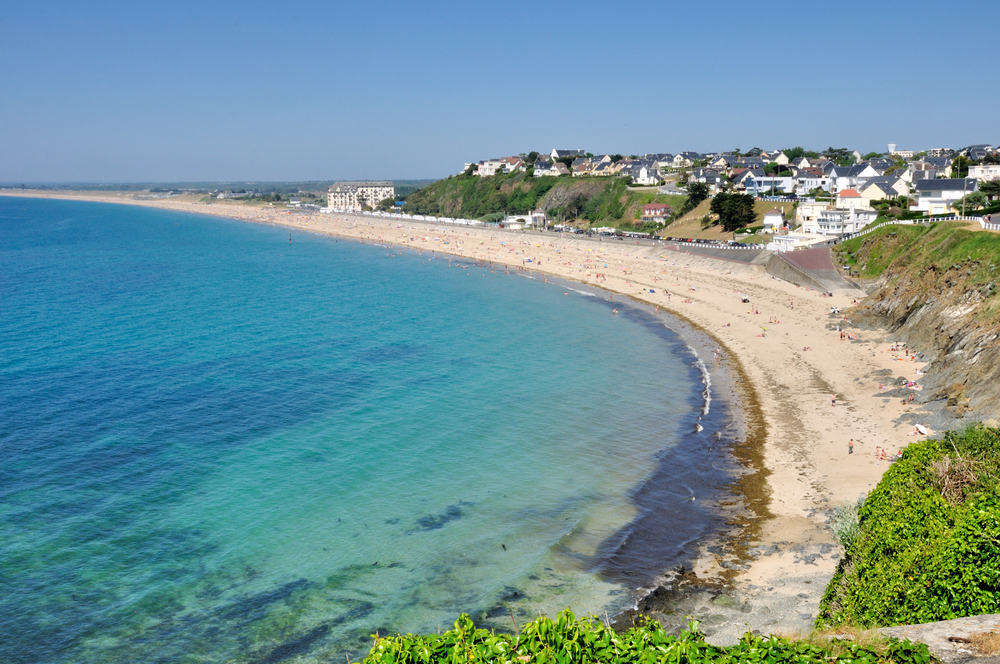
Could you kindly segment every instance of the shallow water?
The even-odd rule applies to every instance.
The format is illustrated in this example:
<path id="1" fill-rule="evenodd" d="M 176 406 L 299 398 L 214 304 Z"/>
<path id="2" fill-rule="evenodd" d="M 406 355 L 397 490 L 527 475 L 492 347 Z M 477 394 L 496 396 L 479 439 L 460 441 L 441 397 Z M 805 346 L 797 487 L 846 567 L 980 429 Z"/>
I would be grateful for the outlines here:
<path id="1" fill-rule="evenodd" d="M 432 254 L 343 241 L 277 228 L 146 208 L 0 197 L 0 562 L 0 662 L 309 662 L 365 653 L 373 632 L 436 630 L 466 610 L 487 623 L 512 608 L 523 617 L 571 606 L 578 614 L 614 609 L 631 600 L 629 570 L 658 567 L 706 529 L 712 518 L 687 499 L 692 486 L 712 488 L 720 473 L 694 463 L 689 434 L 703 406 L 701 374 L 685 343 L 650 316 L 627 309 L 612 317 L 609 302 L 547 284 L 452 262 Z M 620 544 L 649 516 L 651 491 L 662 519 L 676 521 L 651 549 L 629 558 Z"/>

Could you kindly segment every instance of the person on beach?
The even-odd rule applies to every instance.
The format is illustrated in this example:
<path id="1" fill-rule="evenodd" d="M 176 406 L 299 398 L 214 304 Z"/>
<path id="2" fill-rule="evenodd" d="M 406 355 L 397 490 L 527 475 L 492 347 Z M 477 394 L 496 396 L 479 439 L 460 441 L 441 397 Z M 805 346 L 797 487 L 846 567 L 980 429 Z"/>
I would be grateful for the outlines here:
<path id="1" fill-rule="evenodd" d="M 836 396 L 837 395 L 833 394 L 831 396 L 831 402 L 832 406 L 835 406 L 836 404 Z"/>
<path id="2" fill-rule="evenodd" d="M 853 454 L 854 448 L 854 443 L 853 439 L 854 438 L 850 439 L 848 444 L 849 454 Z"/>

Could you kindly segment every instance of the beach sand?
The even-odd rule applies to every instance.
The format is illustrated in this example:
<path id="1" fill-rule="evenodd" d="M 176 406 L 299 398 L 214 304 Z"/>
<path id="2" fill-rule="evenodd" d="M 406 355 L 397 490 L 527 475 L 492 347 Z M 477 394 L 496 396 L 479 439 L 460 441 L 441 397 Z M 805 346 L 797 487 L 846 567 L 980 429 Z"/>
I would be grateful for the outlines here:
<path id="1" fill-rule="evenodd" d="M 748 381 L 762 419 L 763 463 L 766 469 L 745 492 L 756 501 L 743 523 L 751 524 L 728 547 L 705 549 L 694 572 L 701 579 L 727 579 L 730 585 L 726 601 L 710 601 L 717 591 L 683 607 L 685 612 L 702 618 L 716 642 L 732 642 L 748 629 L 788 633 L 808 630 L 817 612 L 819 601 L 841 554 L 827 526 L 828 510 L 840 502 L 853 500 L 874 487 L 889 464 L 875 457 L 876 446 L 896 451 L 914 440 L 912 424 L 897 421 L 912 410 L 898 398 L 876 397 L 880 385 L 902 377 L 917 381 L 923 363 L 899 360 L 903 353 L 888 350 L 891 340 L 884 332 L 861 332 L 858 340 L 842 339 L 835 326 L 844 316 L 831 314 L 832 305 L 844 310 L 864 293 L 846 290 L 827 295 L 770 277 L 761 266 L 700 256 L 671 245 L 641 246 L 625 241 L 599 241 L 549 233 L 529 233 L 471 228 L 375 217 L 309 213 L 284 208 L 200 203 L 189 200 L 136 200 L 132 194 L 100 195 L 8 191 L 1 194 L 133 204 L 221 216 L 394 245 L 527 269 L 536 277 L 557 276 L 643 301 L 684 318 L 719 340 L 719 363 L 734 363 Z"/>

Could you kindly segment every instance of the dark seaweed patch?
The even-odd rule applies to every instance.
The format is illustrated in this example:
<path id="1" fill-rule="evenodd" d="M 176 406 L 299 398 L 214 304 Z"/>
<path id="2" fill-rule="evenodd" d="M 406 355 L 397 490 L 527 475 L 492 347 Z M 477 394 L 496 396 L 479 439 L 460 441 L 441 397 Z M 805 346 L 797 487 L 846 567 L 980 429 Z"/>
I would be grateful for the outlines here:
<path id="1" fill-rule="evenodd" d="M 306 652 L 312 647 L 314 643 L 325 636 L 331 629 L 331 624 L 322 624 L 297 638 L 286 642 L 280 645 L 270 652 L 266 658 L 260 660 L 261 664 L 270 664 L 291 658 Z"/>
<path id="2" fill-rule="evenodd" d="M 436 515 L 428 515 L 416 520 L 416 524 L 418 527 L 407 532 L 409 534 L 416 532 L 435 530 L 443 527 L 450 522 L 461 518 L 463 514 L 461 508 L 457 505 L 450 505 L 442 512 Z"/>
<path id="3" fill-rule="evenodd" d="M 286 601 L 295 593 L 310 586 L 310 582 L 305 579 L 298 579 L 271 590 L 241 597 L 228 605 L 219 609 L 216 614 L 220 619 L 227 620 L 239 619 L 245 621 L 250 621 L 262 618 L 268 607 L 273 604 Z"/>

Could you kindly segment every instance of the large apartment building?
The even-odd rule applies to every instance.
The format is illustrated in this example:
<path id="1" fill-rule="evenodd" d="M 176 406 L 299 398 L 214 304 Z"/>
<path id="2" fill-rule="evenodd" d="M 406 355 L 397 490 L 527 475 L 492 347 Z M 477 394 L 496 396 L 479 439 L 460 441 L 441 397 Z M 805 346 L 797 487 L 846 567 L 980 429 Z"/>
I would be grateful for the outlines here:
<path id="1" fill-rule="evenodd" d="M 327 203 L 328 207 L 336 209 L 350 209 L 359 210 L 366 205 L 373 208 L 382 201 L 389 198 L 395 199 L 394 186 L 392 182 L 384 181 L 377 182 L 339 182 L 329 187 Z"/>

